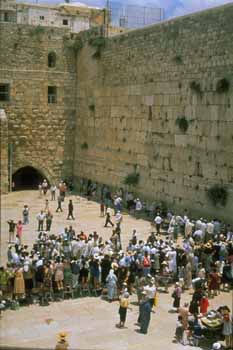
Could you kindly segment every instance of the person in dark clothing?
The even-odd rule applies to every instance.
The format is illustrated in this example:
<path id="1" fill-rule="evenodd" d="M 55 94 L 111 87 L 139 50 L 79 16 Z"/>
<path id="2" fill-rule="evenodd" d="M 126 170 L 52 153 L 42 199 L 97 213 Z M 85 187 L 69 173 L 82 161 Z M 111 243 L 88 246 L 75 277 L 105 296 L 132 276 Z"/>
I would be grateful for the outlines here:
<path id="1" fill-rule="evenodd" d="M 71 219 L 76 220 L 75 219 L 73 215 L 73 205 L 72 200 L 69 200 L 68 209 L 68 213 L 67 220 L 69 220 L 71 216 Z"/>
<path id="2" fill-rule="evenodd" d="M 109 272 L 111 268 L 111 262 L 108 255 L 104 255 L 106 256 L 102 259 L 101 264 L 101 281 L 102 285 L 105 285 L 107 276 L 108 276 Z"/>
<path id="3" fill-rule="evenodd" d="M 111 220 L 110 210 L 108 207 L 106 214 L 106 219 L 104 227 L 108 227 L 107 226 L 109 222 L 113 228 L 114 225 Z"/>
<path id="4" fill-rule="evenodd" d="M 147 292 L 143 292 L 144 298 L 141 303 L 140 305 L 139 312 L 140 312 L 139 316 L 140 330 L 139 332 L 143 334 L 147 334 L 148 329 L 150 321 L 152 308 L 151 310 L 151 305 L 150 301 L 146 298 L 144 293 L 146 293 Z"/>
<path id="5" fill-rule="evenodd" d="M 14 221 L 15 220 L 11 220 L 7 221 L 7 222 L 9 226 L 9 243 L 13 242 L 14 240 L 14 235 L 16 224 Z"/>
<path id="6" fill-rule="evenodd" d="M 58 212 L 60 210 L 61 213 L 63 211 L 61 205 L 62 201 L 62 197 L 59 195 L 57 199 L 58 204 L 58 208 L 57 206 L 56 212 Z"/>

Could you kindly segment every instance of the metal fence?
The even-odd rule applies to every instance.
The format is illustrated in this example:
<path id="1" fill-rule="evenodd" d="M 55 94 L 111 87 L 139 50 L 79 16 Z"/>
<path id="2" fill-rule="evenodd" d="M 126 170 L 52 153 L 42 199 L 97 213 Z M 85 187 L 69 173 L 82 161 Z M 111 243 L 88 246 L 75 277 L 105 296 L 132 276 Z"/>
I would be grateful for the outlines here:
<path id="1" fill-rule="evenodd" d="M 164 9 L 156 7 L 148 7 L 136 5 L 125 5 L 119 2 L 107 1 L 106 4 L 110 18 L 110 25 L 116 27 L 131 29 L 139 28 L 160 22 L 164 19 Z"/>

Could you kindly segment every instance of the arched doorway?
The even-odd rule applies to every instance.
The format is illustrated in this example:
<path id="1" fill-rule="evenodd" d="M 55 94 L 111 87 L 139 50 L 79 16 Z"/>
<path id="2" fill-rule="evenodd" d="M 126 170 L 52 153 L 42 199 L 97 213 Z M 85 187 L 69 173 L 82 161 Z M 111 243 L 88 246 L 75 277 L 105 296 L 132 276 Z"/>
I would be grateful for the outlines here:
<path id="1" fill-rule="evenodd" d="M 14 190 L 18 190 L 37 189 L 40 182 L 41 184 L 45 178 L 39 171 L 34 168 L 30 166 L 26 166 L 17 170 L 13 175 L 12 178 L 12 183 L 14 183 Z"/>

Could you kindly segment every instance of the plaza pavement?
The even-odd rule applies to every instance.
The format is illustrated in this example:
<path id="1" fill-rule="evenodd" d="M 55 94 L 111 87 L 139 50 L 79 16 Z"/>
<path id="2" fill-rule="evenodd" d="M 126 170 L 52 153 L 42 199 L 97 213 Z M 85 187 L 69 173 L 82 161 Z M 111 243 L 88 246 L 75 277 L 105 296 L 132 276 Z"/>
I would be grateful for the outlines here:
<path id="1" fill-rule="evenodd" d="M 97 350 L 156 349 L 169 349 L 173 350 L 184 349 L 191 349 L 191 347 L 173 343 L 173 339 L 177 314 L 170 313 L 172 300 L 170 288 L 169 294 L 159 293 L 159 304 L 152 316 L 148 334 L 144 335 L 134 332 L 137 328 L 135 324 L 138 316 L 138 307 L 133 303 L 137 300 L 135 295 L 131 296 L 132 311 L 128 311 L 126 329 L 116 329 L 115 324 L 119 322 L 118 311 L 118 303 L 116 302 L 110 304 L 98 297 L 88 297 L 51 303 L 45 307 L 34 305 L 23 307 L 16 311 L 10 310 L 3 312 L 0 322 L 0 345 L 3 349 L 9 346 L 16 346 L 23 349 L 32 348 L 54 349 L 57 339 L 57 334 L 61 331 L 67 331 L 70 349 Z M 45 197 L 39 198 L 38 191 L 21 191 L 2 196 L 1 201 L 1 264 L 5 264 L 8 236 L 8 227 L 7 220 L 12 219 L 17 220 L 22 219 L 23 204 L 28 204 L 30 208 L 30 222 L 23 230 L 23 243 L 31 246 L 37 236 L 37 222 L 35 217 L 45 205 Z M 63 203 L 64 213 L 55 213 L 57 202 L 48 202 L 54 215 L 51 233 L 58 233 L 67 225 L 72 224 L 78 234 L 81 230 L 87 233 L 96 231 L 106 239 L 110 237 L 112 228 L 104 228 L 104 219 L 99 216 L 99 204 L 77 196 L 69 196 L 69 200 L 73 198 L 75 221 L 66 221 L 68 199 Z M 122 237 L 124 249 L 130 237 L 133 229 L 137 229 L 138 238 L 146 238 L 151 229 L 150 222 L 135 218 L 125 213 L 122 225 Z M 225 304 L 232 308 L 232 293 L 223 293 L 210 301 L 210 309 Z M 186 301 L 190 301 L 191 297 L 190 292 L 185 292 L 182 296 L 182 304 Z"/>

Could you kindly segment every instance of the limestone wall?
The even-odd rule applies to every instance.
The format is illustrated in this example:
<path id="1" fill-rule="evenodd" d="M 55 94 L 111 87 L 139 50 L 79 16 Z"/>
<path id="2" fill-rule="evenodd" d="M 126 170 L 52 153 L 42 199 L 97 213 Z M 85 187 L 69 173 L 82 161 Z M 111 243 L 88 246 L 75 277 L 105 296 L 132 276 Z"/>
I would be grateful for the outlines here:
<path id="1" fill-rule="evenodd" d="M 0 23 L 0 84 L 10 84 L 10 101 L 0 101 L 1 107 L 5 109 L 9 122 L 9 140 L 13 145 L 13 173 L 23 166 L 33 166 L 51 181 L 72 175 L 74 121 L 76 107 L 75 102 L 76 76 L 75 55 L 66 48 L 64 38 L 68 31 L 62 29 L 44 28 L 5 23 Z M 57 86 L 57 103 L 48 104 L 48 86 Z M 56 67 L 48 68 L 48 54 L 52 50 L 56 55 Z"/>
<path id="2" fill-rule="evenodd" d="M 74 174 L 80 177 L 88 178 L 99 182 L 123 187 L 125 177 L 132 172 L 140 173 L 140 182 L 133 190 L 142 197 L 153 200 L 165 200 L 173 206 L 190 208 L 202 215 L 212 214 L 232 221 L 233 197 L 233 79 L 232 71 L 233 65 L 233 4 L 170 21 L 108 39 L 106 46 L 102 49 L 100 58 L 93 58 L 95 48 L 88 44 L 83 48 L 78 56 L 77 123 Z M 207 189 L 216 184 L 227 185 L 229 196 L 226 207 L 212 205 L 207 197 Z M 224 92 L 217 91 L 217 85 L 224 77 L 229 83 L 229 90 Z M 188 127 L 186 131 L 181 131 L 179 121 L 185 117 Z"/>
<path id="3" fill-rule="evenodd" d="M 4 110 L 0 108 L 0 195 L 8 192 L 8 122 L 7 117 Z M 0 201 L 1 203 L 1 198 Z"/>

